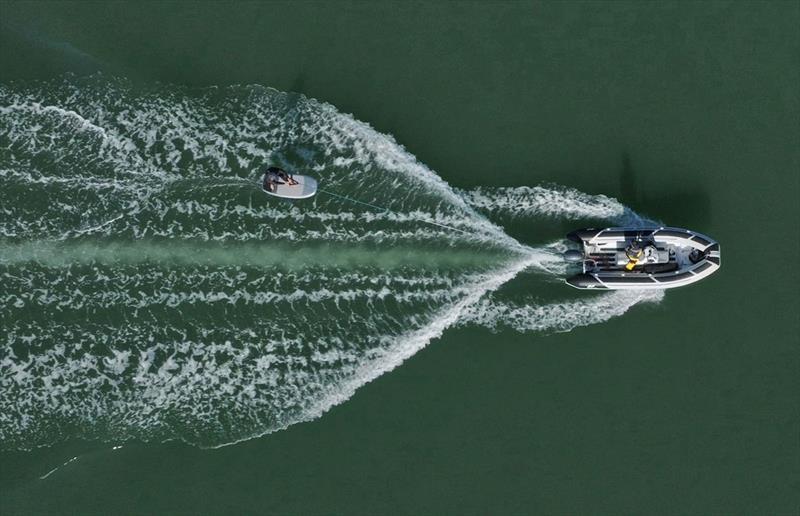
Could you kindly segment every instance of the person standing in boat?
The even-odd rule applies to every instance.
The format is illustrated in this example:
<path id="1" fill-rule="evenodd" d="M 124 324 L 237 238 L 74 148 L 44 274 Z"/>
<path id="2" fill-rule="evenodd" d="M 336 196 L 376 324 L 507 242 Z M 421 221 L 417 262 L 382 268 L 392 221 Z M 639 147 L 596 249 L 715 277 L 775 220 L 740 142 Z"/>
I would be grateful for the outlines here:
<path id="1" fill-rule="evenodd" d="M 277 190 L 278 185 L 285 184 L 292 186 L 299 184 L 294 178 L 283 169 L 276 167 L 269 167 L 264 174 L 263 183 L 263 189 L 274 194 Z"/>

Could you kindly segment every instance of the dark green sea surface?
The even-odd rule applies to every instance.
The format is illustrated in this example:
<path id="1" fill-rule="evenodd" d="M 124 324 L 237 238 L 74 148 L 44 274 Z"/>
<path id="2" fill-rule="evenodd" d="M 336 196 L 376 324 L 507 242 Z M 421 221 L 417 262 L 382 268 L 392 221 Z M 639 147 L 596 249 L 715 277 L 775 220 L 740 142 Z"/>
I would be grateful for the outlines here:
<path id="1" fill-rule="evenodd" d="M 800 309 L 797 296 L 800 216 L 800 7 L 797 2 L 0 2 L 0 514 L 621 514 L 797 514 L 800 508 Z M 721 241 L 723 269 L 701 283 L 663 293 L 583 293 L 563 285 L 558 242 L 567 230 L 593 224 L 640 224 L 649 220 L 700 231 Z M 328 193 L 291 205 L 258 191 L 258 171 L 271 162 L 314 174 Z M 389 211 L 336 197 L 343 194 Z"/>

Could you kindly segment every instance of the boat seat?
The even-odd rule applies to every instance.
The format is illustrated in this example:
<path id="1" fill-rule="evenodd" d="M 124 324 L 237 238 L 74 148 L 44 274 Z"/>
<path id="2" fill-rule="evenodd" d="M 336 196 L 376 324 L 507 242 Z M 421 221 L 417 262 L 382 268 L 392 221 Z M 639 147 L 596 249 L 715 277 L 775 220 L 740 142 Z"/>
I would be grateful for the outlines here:
<path id="1" fill-rule="evenodd" d="M 654 264 L 669 263 L 669 252 L 665 250 L 656 249 L 648 253 L 646 248 L 644 255 L 637 265 Z M 619 267 L 623 267 L 630 261 L 624 249 L 615 253 L 615 264 Z"/>

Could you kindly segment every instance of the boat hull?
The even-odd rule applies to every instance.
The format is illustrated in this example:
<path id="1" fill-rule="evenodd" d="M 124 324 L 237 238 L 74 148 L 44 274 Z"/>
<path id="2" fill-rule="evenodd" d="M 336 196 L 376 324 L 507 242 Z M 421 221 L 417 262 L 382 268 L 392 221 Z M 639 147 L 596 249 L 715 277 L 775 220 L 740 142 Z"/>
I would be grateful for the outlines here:
<path id="1" fill-rule="evenodd" d="M 581 245 L 585 258 L 581 272 L 570 276 L 566 280 L 568 285 L 581 289 L 606 290 L 631 290 L 676 288 L 700 281 L 717 271 L 721 265 L 720 244 L 707 236 L 687 229 L 668 227 L 636 228 L 617 228 L 600 229 L 590 228 L 573 231 L 567 235 L 568 239 Z M 661 259 L 655 258 L 653 262 L 638 264 L 631 270 L 626 270 L 624 264 L 625 248 L 634 240 L 647 243 Z"/>

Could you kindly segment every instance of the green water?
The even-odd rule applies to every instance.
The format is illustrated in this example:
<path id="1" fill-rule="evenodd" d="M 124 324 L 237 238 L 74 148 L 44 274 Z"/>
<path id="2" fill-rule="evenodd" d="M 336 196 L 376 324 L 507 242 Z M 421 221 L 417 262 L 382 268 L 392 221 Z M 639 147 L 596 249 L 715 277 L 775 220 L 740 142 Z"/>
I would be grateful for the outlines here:
<path id="1" fill-rule="evenodd" d="M 3 359 L 18 365 L 30 355 L 44 357 L 29 384 L 3 377 L 0 472 L 0 511 L 4 514 L 252 513 L 467 514 L 543 513 L 796 514 L 800 507 L 799 310 L 796 269 L 800 162 L 800 14 L 797 3 L 169 3 L 2 3 L 0 7 L 0 105 L 35 102 L 71 110 L 107 136 L 70 114 L 15 110 L 2 117 L 0 293 Z M 425 166 L 462 193 L 485 187 L 553 184 L 608 197 L 655 219 L 709 234 L 721 242 L 723 269 L 704 282 L 653 299 L 607 298 L 631 310 L 590 326 L 594 298 L 566 288 L 535 267 L 507 280 L 494 299 L 496 303 L 562 305 L 589 318 L 575 325 L 556 309 L 535 313 L 544 332 L 454 323 L 410 349 L 403 345 L 515 264 L 526 253 L 496 227 L 535 251 L 593 217 L 476 215 Z M 389 205 L 399 216 L 378 216 L 328 197 L 300 207 L 270 203 L 238 184 L 268 157 L 299 168 L 313 163 L 332 187 L 353 188 L 360 199 Z M 248 383 L 269 382 L 249 360 L 265 351 L 262 334 L 274 339 L 279 377 L 292 381 L 248 392 Z M 165 368 L 142 402 L 135 377 L 110 374 L 149 360 Z M 273 312 L 296 300 L 309 310 L 284 323 L 286 341 L 275 337 Z M 223 149 L 239 141 L 269 152 L 244 164 Z M 477 232 L 477 240 L 427 224 L 426 219 Z M 37 370 L 48 370 L 56 391 L 43 389 Z M 85 379 L 85 384 L 58 392 L 62 378 Z M 216 449 L 206 449 L 287 426 L 284 430 Z M 377 133 L 390 133 L 422 166 Z M 397 175 L 407 170 L 426 178 L 419 184 Z M 131 343 L 131 358 L 120 357 L 118 341 Z M 183 367 L 170 377 L 169 354 Z M 288 226 L 264 228 L 264 217 Z M 592 196 L 597 210 L 610 205 Z M 46 404 L 31 395 L 49 392 Z"/>

